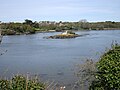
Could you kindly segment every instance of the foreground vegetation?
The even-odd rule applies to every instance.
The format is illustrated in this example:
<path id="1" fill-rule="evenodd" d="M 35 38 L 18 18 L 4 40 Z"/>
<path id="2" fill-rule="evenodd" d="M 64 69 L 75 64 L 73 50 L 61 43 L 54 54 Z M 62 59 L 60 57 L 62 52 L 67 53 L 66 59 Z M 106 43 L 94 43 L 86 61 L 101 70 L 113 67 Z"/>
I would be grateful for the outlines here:
<path id="1" fill-rule="evenodd" d="M 77 70 L 77 76 L 79 77 L 78 82 L 77 82 L 82 89 L 85 90 L 89 88 L 89 90 L 120 90 L 120 45 L 116 44 L 111 46 L 113 47 L 112 48 L 108 50 L 101 56 L 99 61 L 97 62 L 96 62 L 91 59 L 86 60 L 86 62 L 84 64 L 80 65 L 78 65 Z"/>
<path id="2" fill-rule="evenodd" d="M 38 22 L 36 21 L 34 22 L 31 20 L 26 19 L 23 23 L 18 22 L 14 23 L 16 22 L 3 23 L 5 22 L 0 22 L 0 26 L 2 30 L 2 34 L 5 35 L 14 35 L 18 34 L 16 35 L 25 34 L 34 34 L 36 32 L 48 32 L 55 31 L 60 32 L 58 31 L 73 30 L 107 30 L 120 29 L 120 22 L 109 21 L 101 22 L 87 22 L 87 20 L 85 19 L 81 20 L 77 22 L 65 22 L 59 21 L 61 22 L 49 21 L 42 21 Z"/>
<path id="3" fill-rule="evenodd" d="M 117 45 L 113 45 L 111 50 L 110 50 L 103 55 L 100 60 L 97 64 L 97 71 L 95 75 L 96 78 L 92 83 L 90 87 L 91 90 L 120 90 L 120 45 L 116 44 Z"/>
<path id="4" fill-rule="evenodd" d="M 8 80 L 4 79 L 0 79 L 0 90 L 45 90 L 45 84 L 41 82 L 36 78 L 32 79 L 27 79 L 29 78 L 22 75 L 17 75 L 13 77 L 11 78 L 13 79 Z"/>

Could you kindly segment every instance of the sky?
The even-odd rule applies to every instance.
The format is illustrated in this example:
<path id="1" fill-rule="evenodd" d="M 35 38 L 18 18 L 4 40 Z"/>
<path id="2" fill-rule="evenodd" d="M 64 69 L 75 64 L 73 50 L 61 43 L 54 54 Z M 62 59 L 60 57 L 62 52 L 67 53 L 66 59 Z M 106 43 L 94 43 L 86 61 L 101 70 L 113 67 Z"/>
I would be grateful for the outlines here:
<path id="1" fill-rule="evenodd" d="M 26 19 L 29 19 L 33 21 L 80 21 L 81 19 L 85 19 L 89 22 L 107 21 L 113 21 L 120 22 L 120 0 L 0 0 L 0 21 L 5 22 L 22 22 Z"/>

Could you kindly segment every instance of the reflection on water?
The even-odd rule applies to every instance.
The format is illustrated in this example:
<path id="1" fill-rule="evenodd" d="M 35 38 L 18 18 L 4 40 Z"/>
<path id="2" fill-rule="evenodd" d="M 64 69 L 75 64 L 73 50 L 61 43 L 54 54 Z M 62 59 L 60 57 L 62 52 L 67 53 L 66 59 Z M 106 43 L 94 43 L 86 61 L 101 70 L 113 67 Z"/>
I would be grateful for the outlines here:
<path id="1" fill-rule="evenodd" d="M 97 60 L 101 54 L 105 51 L 106 47 L 110 48 L 112 41 L 117 40 L 118 43 L 120 43 L 120 30 L 111 30 L 109 31 L 87 31 L 77 32 L 75 33 L 82 34 L 90 34 L 85 36 L 72 39 L 43 39 L 44 36 L 48 36 L 57 34 L 59 33 L 39 33 L 32 35 L 9 36 L 4 36 L 2 44 L 0 47 L 3 50 L 7 50 L 7 51 L 4 55 L 0 56 L 0 74 L 6 76 L 10 76 L 13 74 L 17 73 L 21 73 L 25 74 L 28 72 L 32 74 L 38 74 L 44 80 L 55 80 L 56 82 L 65 83 L 69 85 L 75 81 L 76 80 L 74 74 L 74 66 L 79 63 L 81 63 L 88 58 L 93 58 L 91 59 Z"/>

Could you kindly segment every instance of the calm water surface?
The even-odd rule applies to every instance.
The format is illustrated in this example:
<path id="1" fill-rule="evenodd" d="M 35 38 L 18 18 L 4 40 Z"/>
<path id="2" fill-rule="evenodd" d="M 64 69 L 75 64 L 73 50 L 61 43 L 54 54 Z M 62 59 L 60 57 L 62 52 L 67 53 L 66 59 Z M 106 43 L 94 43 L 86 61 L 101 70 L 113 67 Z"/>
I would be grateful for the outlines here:
<path id="1" fill-rule="evenodd" d="M 74 68 L 76 64 L 84 62 L 87 58 L 91 58 L 97 61 L 100 56 L 105 50 L 111 46 L 112 41 L 117 40 L 118 43 L 120 43 L 120 30 L 111 30 L 107 31 L 85 31 L 77 32 L 75 33 L 82 34 L 89 34 L 89 35 L 72 39 L 43 39 L 44 36 L 46 36 L 58 34 L 59 33 L 39 33 L 32 35 L 9 36 L 4 36 L 2 44 L 0 47 L 0 51 L 3 52 L 5 51 L 3 50 L 7 50 L 7 52 L 1 56 L 0 57 L 0 75 L 3 76 L 10 76 L 14 74 L 19 73 L 25 74 L 27 73 L 40 75 L 43 80 L 55 80 L 56 82 L 63 83 L 68 83 L 68 84 L 73 82 L 76 80 L 74 74 Z"/>

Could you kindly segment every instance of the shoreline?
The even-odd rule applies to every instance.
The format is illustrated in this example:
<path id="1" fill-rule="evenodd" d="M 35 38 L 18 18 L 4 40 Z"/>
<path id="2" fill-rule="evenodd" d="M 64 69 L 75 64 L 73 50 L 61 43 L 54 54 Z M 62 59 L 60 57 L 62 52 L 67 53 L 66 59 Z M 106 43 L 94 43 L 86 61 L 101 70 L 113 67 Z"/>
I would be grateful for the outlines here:
<path id="1" fill-rule="evenodd" d="M 5 34 L 5 33 L 1 35 L 6 36 L 19 35 L 30 35 L 38 33 L 50 33 L 59 32 L 63 32 L 67 30 L 55 31 L 56 30 L 52 31 L 47 30 L 49 31 L 37 31 L 34 33 L 27 33 L 29 32 L 23 33 L 17 33 L 17 32 L 13 34 Z M 84 29 L 78 30 L 70 30 L 71 31 L 77 32 L 80 31 L 105 31 L 116 30 L 120 30 L 120 28 L 114 29 L 116 28 L 112 29 L 108 29 L 98 30 L 82 30 Z M 68 31 L 69 31 L 69 30 L 68 30 Z"/>

